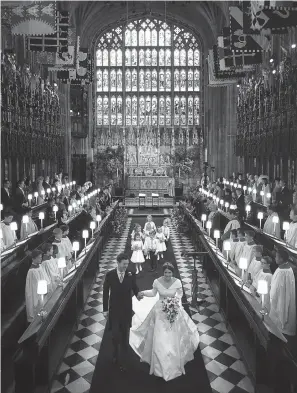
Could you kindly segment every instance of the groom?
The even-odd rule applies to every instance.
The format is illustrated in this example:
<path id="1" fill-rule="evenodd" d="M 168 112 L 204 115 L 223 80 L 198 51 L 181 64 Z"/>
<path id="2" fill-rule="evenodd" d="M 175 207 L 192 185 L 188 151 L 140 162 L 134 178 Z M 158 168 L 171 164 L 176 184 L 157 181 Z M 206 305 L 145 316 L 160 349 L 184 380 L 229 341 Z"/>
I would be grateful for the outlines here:
<path id="1" fill-rule="evenodd" d="M 122 253 L 117 256 L 117 268 L 109 271 L 106 275 L 103 287 L 103 313 L 106 318 L 108 315 L 109 331 L 111 329 L 113 345 L 113 363 L 120 366 L 121 371 L 125 370 L 120 361 L 123 361 L 123 355 L 127 351 L 129 343 L 129 335 L 132 319 L 132 291 L 139 301 L 144 297 L 139 292 L 136 282 L 135 274 L 127 270 L 129 263 L 129 257 L 124 253 Z"/>

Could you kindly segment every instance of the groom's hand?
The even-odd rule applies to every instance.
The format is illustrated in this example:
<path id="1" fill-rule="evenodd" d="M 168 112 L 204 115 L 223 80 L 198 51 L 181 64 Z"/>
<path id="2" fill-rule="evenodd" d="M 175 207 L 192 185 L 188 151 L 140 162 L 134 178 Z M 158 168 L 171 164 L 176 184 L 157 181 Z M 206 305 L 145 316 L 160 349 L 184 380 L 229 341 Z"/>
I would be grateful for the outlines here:
<path id="1" fill-rule="evenodd" d="M 106 312 L 103 312 L 103 315 L 106 319 L 108 316 L 108 311 L 104 311 Z"/>
<path id="2" fill-rule="evenodd" d="M 142 300 L 144 296 L 142 292 L 139 292 L 137 296 L 137 298 L 138 300 Z"/>

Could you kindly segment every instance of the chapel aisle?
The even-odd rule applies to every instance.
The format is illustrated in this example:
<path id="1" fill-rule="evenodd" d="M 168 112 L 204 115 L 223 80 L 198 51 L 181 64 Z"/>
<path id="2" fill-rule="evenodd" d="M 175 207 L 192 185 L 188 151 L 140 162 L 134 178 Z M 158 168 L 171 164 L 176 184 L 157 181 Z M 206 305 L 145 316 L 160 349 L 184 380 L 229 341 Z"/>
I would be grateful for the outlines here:
<path id="1" fill-rule="evenodd" d="M 199 348 L 196 352 L 195 359 L 186 366 L 186 375 L 166 383 L 159 378 L 148 375 L 149 366 L 141 362 L 131 349 L 129 353 L 130 372 L 122 374 L 111 368 L 111 340 L 108 332 L 104 332 L 105 320 L 102 314 L 102 286 L 106 272 L 116 266 L 115 258 L 118 253 L 125 250 L 130 253 L 130 240 L 128 236 L 136 222 L 144 225 L 145 217 L 135 217 L 128 219 L 125 230 L 120 239 L 110 239 L 99 263 L 100 269 L 94 285 L 81 318 L 80 324 L 72 339 L 60 369 L 53 384 L 51 392 L 70 393 L 115 393 L 127 391 L 131 393 L 167 393 L 178 393 L 182 392 L 187 393 L 240 393 L 253 392 L 253 388 L 247 374 L 244 366 L 223 321 L 211 292 L 200 269 L 199 273 L 200 295 L 206 302 L 200 307 L 199 313 L 191 309 L 192 318 L 198 327 L 201 342 Z M 167 252 L 166 259 L 178 267 L 179 277 L 182 281 L 187 300 L 191 302 L 191 278 L 192 260 L 188 261 L 181 256 L 183 251 L 194 251 L 191 241 L 185 236 L 179 234 L 171 225 L 171 241 Z M 144 266 L 144 271 L 136 277 L 140 290 L 151 288 L 153 280 L 158 276 L 149 271 L 149 266 Z M 164 218 L 154 217 L 155 224 L 160 225 Z M 158 275 L 162 272 L 161 263 L 158 270 Z M 165 208 L 163 213 L 169 212 Z"/>

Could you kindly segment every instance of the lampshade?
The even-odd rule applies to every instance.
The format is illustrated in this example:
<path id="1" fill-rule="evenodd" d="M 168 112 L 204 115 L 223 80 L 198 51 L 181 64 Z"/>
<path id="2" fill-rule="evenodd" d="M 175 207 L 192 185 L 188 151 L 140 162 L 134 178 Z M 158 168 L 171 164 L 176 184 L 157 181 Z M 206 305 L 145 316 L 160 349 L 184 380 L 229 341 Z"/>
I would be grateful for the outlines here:
<path id="1" fill-rule="evenodd" d="M 50 193 L 51 189 L 49 188 L 47 188 L 47 193 Z"/>
<path id="2" fill-rule="evenodd" d="M 89 231 L 87 230 L 83 230 L 82 235 L 83 238 L 86 239 L 89 237 Z"/>
<path id="3" fill-rule="evenodd" d="M 232 182 L 230 184 L 233 188 L 234 183 Z"/>
<path id="4" fill-rule="evenodd" d="M 73 183 L 74 186 L 76 183 L 76 181 L 71 182 Z"/>
<path id="5" fill-rule="evenodd" d="M 248 213 L 249 212 L 251 211 L 251 206 L 249 205 L 247 205 L 245 209 Z"/>
<path id="6" fill-rule="evenodd" d="M 201 216 L 201 220 L 204 221 L 206 221 L 207 217 L 206 214 L 202 214 Z"/>
<path id="7" fill-rule="evenodd" d="M 247 186 L 243 186 L 243 190 L 246 191 L 247 190 Z"/>
<path id="8" fill-rule="evenodd" d="M 40 280 L 38 281 L 37 290 L 37 294 L 39 295 L 43 295 L 47 294 L 47 281 L 45 280 Z"/>
<path id="9" fill-rule="evenodd" d="M 243 270 L 246 270 L 247 268 L 247 259 L 242 257 L 239 259 L 239 268 Z"/>
<path id="10" fill-rule="evenodd" d="M 220 205 L 223 206 L 224 204 L 224 200 L 221 199 L 220 201 Z"/>
<path id="11" fill-rule="evenodd" d="M 235 210 L 236 209 L 236 205 L 231 204 L 230 206 L 230 210 Z"/>
<path id="12" fill-rule="evenodd" d="M 206 223 L 206 227 L 207 229 L 211 229 L 212 227 L 212 222 L 211 221 L 207 221 Z"/>
<path id="13" fill-rule="evenodd" d="M 34 192 L 34 197 L 37 198 L 38 196 L 38 192 Z"/>
<path id="14" fill-rule="evenodd" d="M 97 215 L 96 217 L 96 221 L 99 223 L 102 219 L 101 215 Z"/>
<path id="15" fill-rule="evenodd" d="M 216 201 L 219 202 L 220 198 L 218 197 L 216 197 Z"/>
<path id="16" fill-rule="evenodd" d="M 267 198 L 271 198 L 271 193 L 267 193 L 266 196 Z"/>
<path id="17" fill-rule="evenodd" d="M 227 202 L 225 202 L 225 207 L 228 208 L 229 207 L 229 203 Z"/>
<path id="18" fill-rule="evenodd" d="M 240 189 L 243 187 L 241 186 L 243 185 L 239 184 L 236 186 Z"/>
<path id="19" fill-rule="evenodd" d="M 57 190 L 56 189 L 54 186 L 52 189 L 53 192 Z"/>
<path id="20" fill-rule="evenodd" d="M 66 187 L 70 186 L 69 185 L 69 183 L 66 183 Z"/>
<path id="21" fill-rule="evenodd" d="M 18 227 L 16 222 L 11 222 L 10 225 L 10 229 L 14 231 L 15 231 L 19 228 Z"/>
<path id="22" fill-rule="evenodd" d="M 250 187 L 248 187 L 248 191 L 251 192 L 252 190 L 252 188 Z"/>
<path id="23" fill-rule="evenodd" d="M 90 229 L 95 229 L 96 227 L 96 223 L 93 221 L 91 221 L 90 224 Z"/>
<path id="24" fill-rule="evenodd" d="M 220 231 L 218 230 L 214 230 L 214 237 L 215 239 L 219 239 L 220 237 Z"/>
<path id="25" fill-rule="evenodd" d="M 81 200 L 82 205 L 85 199 L 85 197 L 82 197 Z"/>
<path id="26" fill-rule="evenodd" d="M 263 280 L 259 280 L 258 283 L 257 291 L 260 295 L 264 295 L 268 294 L 268 285 L 267 281 Z"/>
<path id="27" fill-rule="evenodd" d="M 272 222 L 276 224 L 277 223 L 279 223 L 279 217 L 277 216 L 273 216 L 272 221 Z"/>
<path id="28" fill-rule="evenodd" d="M 24 215 L 22 218 L 22 222 L 25 224 L 28 224 L 29 220 L 29 216 L 28 215 Z"/>
<path id="29" fill-rule="evenodd" d="M 28 194 L 28 200 L 32 200 L 32 194 Z"/>
<path id="30" fill-rule="evenodd" d="M 224 252 L 225 251 L 230 251 L 231 249 L 231 242 L 229 241 L 225 241 L 223 245 Z"/>
<path id="31" fill-rule="evenodd" d="M 264 196 L 264 191 L 260 191 L 260 195 L 263 196 Z"/>
<path id="32" fill-rule="evenodd" d="M 77 206 L 75 202 L 73 202 L 72 205 L 73 208 L 77 208 L 75 207 Z"/>
<path id="33" fill-rule="evenodd" d="M 44 220 L 45 216 L 44 212 L 40 212 L 39 214 L 39 218 L 40 220 Z"/>
<path id="34" fill-rule="evenodd" d="M 79 251 L 79 249 L 80 245 L 78 241 L 74 241 L 73 244 L 73 251 Z"/>
<path id="35" fill-rule="evenodd" d="M 226 184 L 229 185 L 229 181 L 227 181 Z"/>
<path id="36" fill-rule="evenodd" d="M 257 218 L 260 220 L 262 220 L 264 216 L 263 212 L 258 212 Z"/>
<path id="37" fill-rule="evenodd" d="M 0 209 L 2 212 L 3 208 L 3 204 L 0 204 Z"/>
<path id="38" fill-rule="evenodd" d="M 56 212 L 58 211 L 58 206 L 56 205 L 53 206 L 53 211 Z"/>
<path id="39" fill-rule="evenodd" d="M 41 195 L 44 196 L 45 195 L 45 191 L 43 190 L 41 190 Z"/>
<path id="40" fill-rule="evenodd" d="M 255 189 L 253 189 L 253 194 L 257 194 L 257 190 Z"/>
<path id="41" fill-rule="evenodd" d="M 59 268 L 61 269 L 66 268 L 66 262 L 65 257 L 62 257 L 58 258 L 58 268 Z"/>
<path id="42" fill-rule="evenodd" d="M 72 186 L 73 182 L 70 182 L 69 185 Z"/>
<path id="43" fill-rule="evenodd" d="M 70 212 L 74 209 L 73 208 L 70 204 L 68 207 L 68 211 Z"/>
<path id="44" fill-rule="evenodd" d="M 289 222 L 283 222 L 283 230 L 285 230 L 285 231 L 289 229 L 290 225 Z"/>

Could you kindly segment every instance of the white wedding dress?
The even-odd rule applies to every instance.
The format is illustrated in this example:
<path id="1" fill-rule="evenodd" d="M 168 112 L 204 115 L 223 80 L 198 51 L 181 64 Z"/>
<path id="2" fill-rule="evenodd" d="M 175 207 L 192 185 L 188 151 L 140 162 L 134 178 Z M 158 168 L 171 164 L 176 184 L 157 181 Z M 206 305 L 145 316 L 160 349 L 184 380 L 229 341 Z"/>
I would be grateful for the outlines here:
<path id="1" fill-rule="evenodd" d="M 195 352 L 199 344 L 199 334 L 196 326 L 184 309 L 181 304 L 182 293 L 183 294 L 181 281 L 177 278 L 167 290 L 157 278 L 153 284 L 153 289 L 144 291 L 143 292 L 145 296 L 139 303 L 135 297 L 133 299 L 133 309 L 135 313 L 132 322 L 132 326 L 130 332 L 130 345 L 140 358 L 141 361 L 150 364 L 150 373 L 162 378 L 167 381 L 174 379 L 185 373 L 184 365 L 188 362 L 193 360 Z M 178 314 L 175 321 L 171 325 L 162 309 L 162 300 L 167 297 L 175 297 L 179 297 L 180 305 Z"/>

